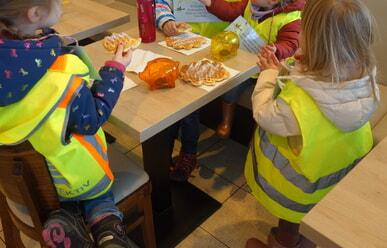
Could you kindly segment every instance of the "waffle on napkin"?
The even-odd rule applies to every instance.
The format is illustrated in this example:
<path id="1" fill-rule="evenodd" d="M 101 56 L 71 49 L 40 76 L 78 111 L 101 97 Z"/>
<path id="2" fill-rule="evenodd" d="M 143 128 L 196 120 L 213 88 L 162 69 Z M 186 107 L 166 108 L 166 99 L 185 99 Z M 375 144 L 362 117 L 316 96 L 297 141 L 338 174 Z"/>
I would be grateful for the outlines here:
<path id="1" fill-rule="evenodd" d="M 182 80 L 191 82 L 194 86 L 209 85 L 213 85 L 217 82 L 224 80 L 230 76 L 230 72 L 226 69 L 222 63 L 216 61 L 212 61 L 206 59 L 196 62 L 192 62 L 187 65 L 183 65 L 180 69 L 179 75 Z"/>
<path id="2" fill-rule="evenodd" d="M 113 53 L 116 51 L 119 44 L 122 43 L 124 44 L 124 52 L 128 51 L 130 49 L 134 49 L 138 47 L 141 43 L 141 38 L 134 39 L 127 34 L 123 32 L 119 33 L 113 33 L 113 34 L 109 36 L 105 36 L 103 42 L 103 46 L 108 52 Z"/>
<path id="3" fill-rule="evenodd" d="M 191 37 L 187 38 L 177 37 L 167 37 L 166 40 L 166 45 L 174 48 L 175 49 L 184 49 L 188 50 L 194 48 L 200 47 L 203 44 L 207 42 L 207 39 L 203 37 L 197 36 L 199 37 Z"/>

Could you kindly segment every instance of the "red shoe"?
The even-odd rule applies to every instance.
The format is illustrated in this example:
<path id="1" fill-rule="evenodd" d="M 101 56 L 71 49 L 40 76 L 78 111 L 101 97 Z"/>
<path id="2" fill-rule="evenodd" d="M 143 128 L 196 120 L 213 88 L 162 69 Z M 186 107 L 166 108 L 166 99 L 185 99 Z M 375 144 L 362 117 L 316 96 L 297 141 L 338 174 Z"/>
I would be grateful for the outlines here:
<path id="1" fill-rule="evenodd" d="M 170 179 L 174 181 L 181 182 L 185 181 L 188 179 L 192 172 L 195 168 L 199 168 L 199 166 L 197 163 L 197 159 L 196 154 L 192 154 L 188 153 L 180 152 L 179 156 L 175 165 L 173 169 L 171 170 L 170 175 Z"/>

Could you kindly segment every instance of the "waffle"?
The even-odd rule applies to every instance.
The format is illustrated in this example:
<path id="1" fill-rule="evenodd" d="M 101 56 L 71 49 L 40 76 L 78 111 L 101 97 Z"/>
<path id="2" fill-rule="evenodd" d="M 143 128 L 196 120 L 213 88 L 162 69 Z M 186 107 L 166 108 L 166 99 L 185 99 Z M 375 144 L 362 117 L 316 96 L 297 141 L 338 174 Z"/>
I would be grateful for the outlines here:
<path id="1" fill-rule="evenodd" d="M 229 77 L 230 74 L 221 62 L 211 61 L 205 59 L 197 62 L 193 62 L 187 65 L 183 65 L 180 69 L 179 76 L 182 80 L 191 82 L 194 86 L 209 85 L 215 85 L 215 83 L 223 80 Z"/>
<path id="2" fill-rule="evenodd" d="M 200 47 L 203 44 L 207 42 L 207 39 L 203 37 L 192 37 L 188 38 L 172 37 L 167 37 L 166 40 L 166 45 L 174 48 L 175 49 L 184 49 L 188 50 L 194 48 Z"/>
<path id="3" fill-rule="evenodd" d="M 181 34 L 185 33 L 190 32 L 192 31 L 192 27 L 189 25 L 185 23 L 181 23 L 178 27 L 177 29 L 180 34 Z"/>
<path id="4" fill-rule="evenodd" d="M 123 32 L 119 33 L 114 33 L 110 36 L 105 36 L 103 41 L 103 45 L 106 50 L 111 53 L 113 53 L 116 51 L 119 44 L 122 43 L 124 44 L 124 52 L 128 51 L 129 49 L 133 49 L 138 47 L 141 43 L 141 38 L 137 38 L 137 39 L 132 38 L 127 34 Z"/>

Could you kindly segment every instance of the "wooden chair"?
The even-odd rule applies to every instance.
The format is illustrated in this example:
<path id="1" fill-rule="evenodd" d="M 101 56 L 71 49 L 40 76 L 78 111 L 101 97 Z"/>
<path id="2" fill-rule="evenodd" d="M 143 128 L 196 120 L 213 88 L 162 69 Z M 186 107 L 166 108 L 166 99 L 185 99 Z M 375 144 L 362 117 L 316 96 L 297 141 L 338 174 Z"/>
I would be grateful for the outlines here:
<path id="1" fill-rule="evenodd" d="M 17 146 L 0 146 L 0 214 L 7 248 L 24 247 L 20 237 L 20 231 L 30 238 L 39 242 L 42 247 L 47 247 L 41 235 L 42 225 L 47 217 L 47 210 L 59 208 L 59 204 L 56 193 L 44 159 L 41 154 L 37 153 L 27 141 Z"/>
<path id="2" fill-rule="evenodd" d="M 59 208 L 59 203 L 57 198 L 56 191 L 52 183 L 44 158 L 32 148 L 28 141 L 16 146 L 0 146 L 0 215 L 3 228 L 6 246 L 8 248 L 25 248 L 20 236 L 21 232 L 28 237 L 40 243 L 41 247 L 47 247 L 41 235 L 43 224 L 51 210 Z M 108 150 L 116 180 L 113 184 L 112 188 L 116 199 L 116 203 L 125 216 L 124 222 L 127 226 L 128 232 L 133 231 L 136 227 L 141 226 L 143 241 L 146 248 L 152 248 L 156 247 L 153 223 L 153 218 L 150 194 L 151 194 L 151 183 L 148 176 L 145 171 L 129 160 L 122 154 L 116 150 L 113 146 L 109 145 Z"/>

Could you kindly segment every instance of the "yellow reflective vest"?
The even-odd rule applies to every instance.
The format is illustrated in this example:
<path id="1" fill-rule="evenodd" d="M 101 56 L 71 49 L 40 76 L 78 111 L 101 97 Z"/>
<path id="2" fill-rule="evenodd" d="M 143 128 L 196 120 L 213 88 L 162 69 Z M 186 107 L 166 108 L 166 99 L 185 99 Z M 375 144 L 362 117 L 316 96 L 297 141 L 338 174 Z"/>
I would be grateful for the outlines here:
<path id="1" fill-rule="evenodd" d="M 284 12 L 276 14 L 271 18 L 267 18 L 259 24 L 259 20 L 254 20 L 256 19 L 251 18 L 252 14 L 251 7 L 251 1 L 249 1 L 247 6 L 244 12 L 244 17 L 252 27 L 259 35 L 266 44 L 271 44 L 276 42 L 279 30 L 284 26 L 294 21 L 301 19 L 301 11 Z M 251 77 L 257 79 L 259 74 L 256 74 Z"/>
<path id="2" fill-rule="evenodd" d="M 262 40 L 268 44 L 276 43 L 279 30 L 284 26 L 294 21 L 301 19 L 301 11 L 284 12 L 276 14 L 271 18 L 267 18 L 260 23 L 259 24 L 259 20 L 254 20 L 256 19 L 251 18 L 252 14 L 251 7 L 251 1 L 249 1 L 245 9 L 244 13 L 244 17 L 252 27 L 259 35 L 262 39 Z"/>
<path id="3" fill-rule="evenodd" d="M 229 26 L 230 22 L 224 21 L 221 21 L 217 22 L 202 22 L 188 23 L 192 28 L 192 33 L 196 33 L 211 39 L 212 38 L 217 34 L 222 31 L 227 27 Z M 236 2 L 241 0 L 224 0 L 227 2 Z"/>
<path id="4" fill-rule="evenodd" d="M 0 113 L 3 122 L 10 124 L 3 125 L 0 134 L 1 145 L 11 145 L 20 143 L 28 139 L 35 149 L 44 156 L 48 164 L 50 173 L 52 177 L 60 199 L 82 200 L 96 197 L 106 192 L 111 186 L 113 179 L 113 175 L 109 167 L 107 153 L 107 147 L 103 131 L 101 127 L 95 135 L 86 135 L 74 134 L 66 140 L 67 121 L 72 101 L 77 97 L 79 91 L 83 86 L 84 81 L 89 82 L 89 71 L 86 65 L 74 54 L 60 55 L 47 71 L 47 72 L 22 100 L 8 106 L 0 108 Z M 40 101 L 46 104 L 33 104 Z M 20 115 L 24 115 L 21 121 Z"/>
<path id="5" fill-rule="evenodd" d="M 299 86 L 289 80 L 278 96 L 288 103 L 298 121 L 301 130 L 302 148 L 299 154 L 294 154 L 288 142 L 288 138 L 274 135 L 258 127 L 254 135 L 254 140 L 249 151 L 245 165 L 245 174 L 247 182 L 253 194 L 261 204 L 277 217 L 295 223 L 299 223 L 304 215 L 323 197 L 356 165 L 358 161 L 370 151 L 373 143 L 371 130 L 369 122 L 353 132 L 345 133 L 336 128 L 322 113 L 313 99 Z"/>
<path id="6" fill-rule="evenodd" d="M 231 22 L 221 21 L 219 22 L 204 22 L 198 23 L 200 22 L 192 23 L 188 23 L 192 28 L 192 32 L 195 33 L 196 33 L 211 39 L 212 38 L 217 34 L 225 29 L 230 23 Z"/>

